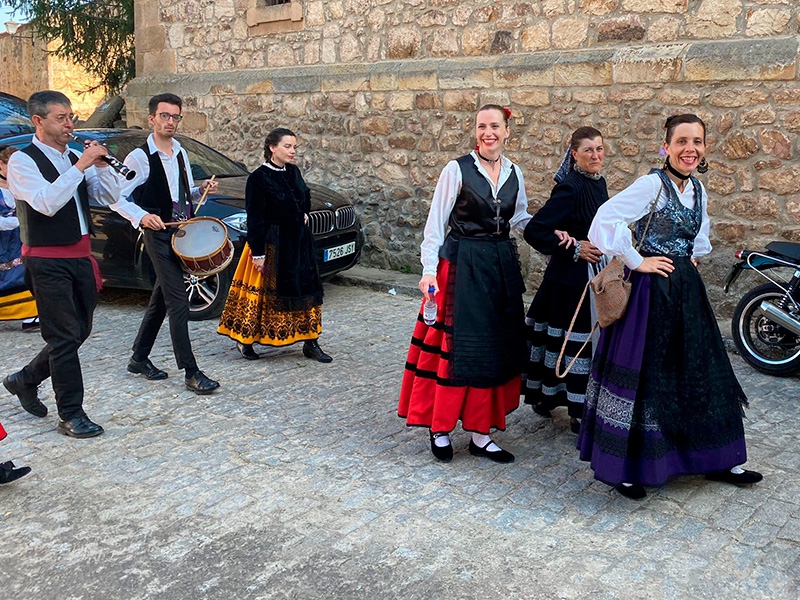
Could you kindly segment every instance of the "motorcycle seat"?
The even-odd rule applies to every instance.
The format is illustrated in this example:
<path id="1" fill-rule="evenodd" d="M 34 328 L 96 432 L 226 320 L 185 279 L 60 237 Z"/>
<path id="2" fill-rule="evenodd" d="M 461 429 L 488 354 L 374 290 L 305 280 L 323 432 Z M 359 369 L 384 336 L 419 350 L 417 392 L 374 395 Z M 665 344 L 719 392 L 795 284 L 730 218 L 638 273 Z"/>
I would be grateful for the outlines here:
<path id="1" fill-rule="evenodd" d="M 778 242 L 774 241 L 767 244 L 766 248 L 770 253 L 779 255 L 786 258 L 792 259 L 796 261 L 800 261 L 800 243 L 792 242 Z"/>

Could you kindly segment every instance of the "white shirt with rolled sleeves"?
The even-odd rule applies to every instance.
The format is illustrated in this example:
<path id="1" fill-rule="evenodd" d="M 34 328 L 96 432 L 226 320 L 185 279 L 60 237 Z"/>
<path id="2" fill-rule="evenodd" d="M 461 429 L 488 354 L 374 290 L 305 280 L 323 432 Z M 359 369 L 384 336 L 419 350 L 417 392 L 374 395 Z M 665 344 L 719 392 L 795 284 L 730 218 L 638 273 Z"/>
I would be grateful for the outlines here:
<path id="1" fill-rule="evenodd" d="M 444 168 L 437 183 L 425 228 L 423 241 L 421 245 L 421 262 L 423 266 L 423 275 L 436 275 L 439 258 L 439 250 L 445 239 L 449 217 L 461 189 L 462 181 L 461 170 L 456 160 L 451 160 Z M 482 166 L 476 154 L 472 151 L 471 155 L 479 171 L 490 185 L 494 198 L 512 173 L 512 164 L 518 180 L 519 188 L 517 196 L 514 215 L 510 221 L 510 227 L 519 231 L 523 230 L 532 217 L 527 211 L 528 203 L 523 177 L 520 168 L 505 157 L 501 156 L 501 170 L 497 187 Z"/>
<path id="2" fill-rule="evenodd" d="M 654 198 L 659 194 L 656 210 L 664 209 L 669 199 L 666 190 L 662 188 L 662 179 L 656 174 L 650 174 L 641 177 L 628 187 L 600 206 L 591 224 L 588 236 L 590 241 L 605 254 L 618 257 L 633 271 L 641 265 L 643 258 L 634 247 L 629 225 L 648 215 Z M 710 253 L 712 249 L 709 239 L 709 219 L 707 211 L 707 194 L 701 182 L 702 219 L 700 230 L 695 239 L 692 257 L 697 259 Z M 682 205 L 689 209 L 695 209 L 695 189 L 690 179 L 682 193 L 672 181 L 671 183 Z"/>
<path id="3" fill-rule="evenodd" d="M 24 152 L 15 152 L 10 156 L 8 166 L 8 179 L 9 189 L 17 202 L 25 202 L 38 212 L 47 216 L 53 216 L 71 201 L 79 202 L 77 192 L 79 185 L 85 176 L 89 199 L 105 206 L 110 206 L 118 201 L 120 190 L 119 177 L 113 169 L 88 167 L 83 173 L 72 164 L 68 154 L 80 155 L 80 153 L 69 148 L 63 153 L 56 149 L 41 142 L 34 136 L 31 142 L 44 153 L 60 174 L 56 181 L 51 183 L 44 178 L 34 160 Z M 90 232 L 83 213 L 79 208 L 78 212 L 81 234 L 85 235 Z"/>
<path id="4" fill-rule="evenodd" d="M 126 217 L 134 227 L 138 227 L 142 218 L 149 213 L 131 201 L 131 196 L 134 190 L 147 181 L 150 175 L 149 156 L 140 148 L 136 148 L 128 154 L 124 161 L 125 165 L 136 172 L 136 176 L 130 180 L 123 182 L 119 204 L 110 207 Z M 193 201 L 200 197 L 199 186 L 195 187 L 188 155 L 177 140 L 172 139 L 172 155 L 163 152 L 156 147 L 152 133 L 147 138 L 149 153 L 157 152 L 163 166 L 168 182 L 171 198 L 176 202 L 179 192 L 179 170 L 178 155 L 182 153 L 187 173 L 191 197 Z"/>

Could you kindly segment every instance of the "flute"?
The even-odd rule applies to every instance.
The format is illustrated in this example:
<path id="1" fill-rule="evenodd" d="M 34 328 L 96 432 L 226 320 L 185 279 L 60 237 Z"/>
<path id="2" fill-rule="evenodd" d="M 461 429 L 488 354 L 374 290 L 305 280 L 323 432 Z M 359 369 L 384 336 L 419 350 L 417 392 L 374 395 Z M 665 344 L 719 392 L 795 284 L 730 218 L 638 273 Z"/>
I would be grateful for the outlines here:
<path id="1" fill-rule="evenodd" d="M 131 180 L 136 176 L 136 172 L 125 165 L 110 153 L 101 158 L 112 168 L 127 180 Z M 83 139 L 72 133 L 72 139 L 85 145 L 86 145 L 93 140 Z"/>

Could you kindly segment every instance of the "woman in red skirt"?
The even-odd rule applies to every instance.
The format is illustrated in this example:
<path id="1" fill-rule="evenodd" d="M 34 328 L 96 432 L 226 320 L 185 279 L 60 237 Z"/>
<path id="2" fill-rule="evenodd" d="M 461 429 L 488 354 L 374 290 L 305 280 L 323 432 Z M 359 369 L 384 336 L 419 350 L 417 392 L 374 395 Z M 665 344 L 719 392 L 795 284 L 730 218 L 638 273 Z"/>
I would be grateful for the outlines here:
<path id="1" fill-rule="evenodd" d="M 469 453 L 503 463 L 513 462 L 514 455 L 495 444 L 489 436 L 492 429 L 506 430 L 506 415 L 519 406 L 521 365 L 525 354 L 523 293 L 524 289 L 516 246 L 509 234 L 512 228 L 523 230 L 530 218 L 521 170 L 501 153 L 510 134 L 508 120 L 511 111 L 496 105 L 485 105 L 476 116 L 476 150 L 448 163 L 443 170 L 434 193 L 421 247 L 422 276 L 419 286 L 427 301 L 432 295 L 438 307 L 435 323 L 426 326 L 420 310 L 410 347 L 401 389 L 398 413 L 411 426 L 422 426 L 430 429 L 431 451 L 437 459 L 448 463 L 454 455 L 449 435 L 460 419 L 463 429 L 472 433 Z"/>
<path id="2" fill-rule="evenodd" d="M 0 484 L 10 483 L 29 473 L 32 470 L 28 467 L 15 467 L 14 462 L 8 461 L 0 464 Z M 0 440 L 4 439 L 7 435 L 1 423 L 0 426 Z"/>

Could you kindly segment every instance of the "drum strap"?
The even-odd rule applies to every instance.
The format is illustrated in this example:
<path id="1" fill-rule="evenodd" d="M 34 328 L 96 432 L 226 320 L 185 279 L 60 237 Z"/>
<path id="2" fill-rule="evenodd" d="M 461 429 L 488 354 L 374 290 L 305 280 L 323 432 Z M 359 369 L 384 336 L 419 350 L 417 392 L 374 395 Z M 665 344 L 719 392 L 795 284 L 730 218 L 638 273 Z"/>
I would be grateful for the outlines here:
<path id="1" fill-rule="evenodd" d="M 181 219 L 186 218 L 186 219 L 194 217 L 193 213 L 191 199 L 191 193 L 188 178 L 187 171 L 182 152 L 178 153 L 179 175 L 179 196 L 178 200 L 179 210 L 179 215 Z"/>

